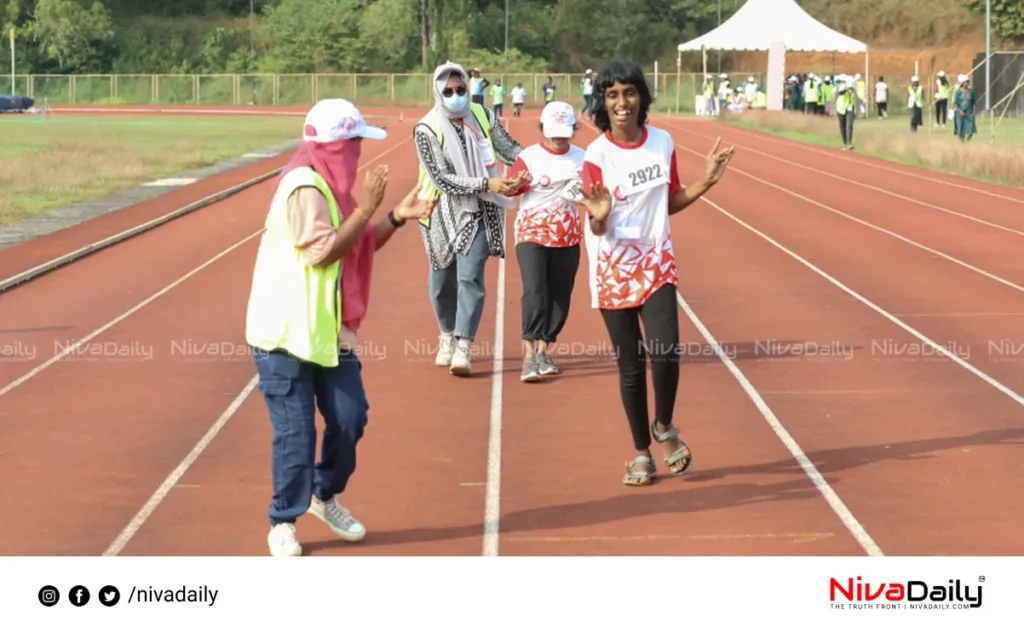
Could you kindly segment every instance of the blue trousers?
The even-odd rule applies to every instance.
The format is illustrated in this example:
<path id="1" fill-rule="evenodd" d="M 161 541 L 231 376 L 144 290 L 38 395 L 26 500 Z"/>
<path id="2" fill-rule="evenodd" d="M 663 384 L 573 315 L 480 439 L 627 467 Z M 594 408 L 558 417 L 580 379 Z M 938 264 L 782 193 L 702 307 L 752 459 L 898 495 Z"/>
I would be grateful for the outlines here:
<path id="1" fill-rule="evenodd" d="M 312 495 L 325 502 L 344 491 L 356 467 L 356 445 L 363 435 L 368 419 L 368 404 L 361 377 L 361 363 L 353 352 L 341 352 L 338 367 L 327 368 L 303 361 L 281 350 L 270 351 L 254 350 L 254 357 L 259 377 L 259 388 L 267 405 L 273 430 L 272 453 L 273 496 L 268 511 L 271 525 L 294 521 L 309 509 Z M 325 422 L 320 461 L 315 463 L 317 433 L 314 415 L 319 410 Z"/>
<path id="2" fill-rule="evenodd" d="M 482 317 L 485 299 L 485 273 L 489 251 L 485 226 L 482 221 L 478 226 L 474 240 L 466 255 L 458 254 L 455 259 L 445 270 L 429 270 L 429 289 L 431 301 L 440 331 L 445 334 L 452 334 L 459 338 L 474 340 Z"/>

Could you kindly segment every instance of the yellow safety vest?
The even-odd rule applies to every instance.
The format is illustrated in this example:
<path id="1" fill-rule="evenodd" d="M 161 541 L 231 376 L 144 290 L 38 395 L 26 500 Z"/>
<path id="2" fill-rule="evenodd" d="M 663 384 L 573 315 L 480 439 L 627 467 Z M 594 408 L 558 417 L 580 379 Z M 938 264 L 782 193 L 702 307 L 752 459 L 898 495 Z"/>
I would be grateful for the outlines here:
<path id="1" fill-rule="evenodd" d="M 420 189 L 418 198 L 422 200 L 437 200 L 441 193 L 422 164 L 419 167 L 418 185 Z M 493 150 L 493 140 L 491 136 L 490 122 L 484 107 L 477 103 L 470 103 L 470 109 L 478 122 L 484 135 L 491 143 Z M 426 125 L 433 133 L 443 148 L 444 144 L 444 135 L 441 133 L 436 111 L 432 110 L 419 122 Z M 422 225 L 429 227 L 429 217 L 418 220 Z"/>
<path id="2" fill-rule="evenodd" d="M 853 89 L 849 88 L 837 96 L 836 101 L 836 110 L 838 115 L 845 115 L 848 110 L 855 105 Z"/>
<path id="3" fill-rule="evenodd" d="M 916 103 L 920 106 L 923 105 L 923 87 L 919 85 L 916 91 L 913 86 L 908 86 L 908 96 L 915 98 Z"/>
<path id="4" fill-rule="evenodd" d="M 339 335 L 341 327 L 341 299 L 339 290 L 340 260 L 323 266 L 308 266 L 302 261 L 301 250 L 295 247 L 288 220 L 287 201 L 291 194 L 300 187 L 313 186 L 328 199 L 332 225 L 337 229 L 340 225 L 339 207 L 329 187 L 322 177 L 310 168 L 304 167 L 292 170 L 284 176 L 275 194 L 268 214 L 256 259 L 246 319 L 246 340 L 251 347 L 268 351 L 282 349 L 303 360 L 325 367 L 337 367 L 339 359 Z"/>
<path id="5" fill-rule="evenodd" d="M 755 93 L 753 101 L 753 107 L 758 109 L 766 107 L 767 99 L 766 95 L 763 91 L 759 91 Z"/>
<path id="6" fill-rule="evenodd" d="M 949 98 L 949 91 L 950 87 L 949 85 L 943 86 L 940 82 L 936 82 L 936 100 L 941 100 Z"/>
<path id="7" fill-rule="evenodd" d="M 861 100 L 866 100 L 866 85 L 863 79 L 856 82 L 856 96 Z"/>

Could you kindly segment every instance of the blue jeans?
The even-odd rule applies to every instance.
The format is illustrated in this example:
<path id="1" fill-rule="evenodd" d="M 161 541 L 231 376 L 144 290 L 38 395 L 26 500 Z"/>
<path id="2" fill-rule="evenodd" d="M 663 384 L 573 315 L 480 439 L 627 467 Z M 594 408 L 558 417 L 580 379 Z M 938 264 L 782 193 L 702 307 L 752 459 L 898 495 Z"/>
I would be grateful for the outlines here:
<path id="1" fill-rule="evenodd" d="M 327 368 L 303 361 L 281 350 L 270 351 L 254 350 L 254 358 L 259 377 L 259 387 L 267 405 L 273 430 L 272 453 L 273 496 L 268 511 L 271 525 L 294 521 L 309 509 L 312 495 L 325 502 L 344 491 L 356 467 L 356 445 L 361 438 L 368 420 L 368 404 L 361 377 L 361 364 L 354 352 L 342 352 L 339 356 L 339 367 Z M 315 410 L 320 411 L 325 423 L 320 462 L 315 463 L 317 434 L 315 422 Z"/>
<path id="2" fill-rule="evenodd" d="M 430 297 L 439 328 L 443 334 L 453 334 L 457 337 L 473 341 L 482 317 L 486 293 L 484 284 L 486 267 L 489 251 L 485 225 L 481 222 L 478 226 L 475 238 L 466 255 L 458 254 L 453 262 L 445 270 L 430 270 L 429 279 Z"/>

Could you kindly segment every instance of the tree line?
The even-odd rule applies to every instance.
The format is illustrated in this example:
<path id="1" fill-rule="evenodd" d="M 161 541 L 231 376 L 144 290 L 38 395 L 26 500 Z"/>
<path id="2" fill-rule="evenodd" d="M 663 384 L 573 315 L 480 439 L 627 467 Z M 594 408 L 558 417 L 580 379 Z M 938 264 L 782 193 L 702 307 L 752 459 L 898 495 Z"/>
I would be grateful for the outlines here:
<path id="1" fill-rule="evenodd" d="M 0 0 L 0 21 L 6 34 L 13 26 L 17 39 L 17 71 L 24 74 L 241 73 L 321 73 L 424 72 L 449 59 L 495 72 L 507 67 L 510 72 L 579 72 L 614 57 L 628 57 L 648 66 L 657 59 L 667 71 L 675 65 L 675 45 L 714 28 L 718 21 L 718 4 L 707 0 L 509 0 L 507 59 L 504 52 L 506 23 L 505 0 L 252 0 L 255 28 L 250 32 L 250 0 Z M 847 22 L 829 26 L 863 39 L 876 35 L 886 11 L 879 11 L 880 0 L 799 0 L 806 10 L 823 21 Z M 1024 41 L 1024 4 L 1019 0 L 992 0 L 993 30 L 999 37 Z M 921 19 L 934 18 L 935 3 L 919 3 L 915 0 L 890 0 L 885 4 L 893 20 L 912 21 L 914 7 L 928 5 Z M 985 12 L 983 0 L 935 0 L 947 3 L 960 20 L 978 22 L 977 11 Z M 722 0 L 722 20 L 728 19 L 746 0 Z M 5 46 L 0 58 L 9 69 L 9 53 Z M 699 58 L 687 57 L 687 67 L 699 66 Z"/>

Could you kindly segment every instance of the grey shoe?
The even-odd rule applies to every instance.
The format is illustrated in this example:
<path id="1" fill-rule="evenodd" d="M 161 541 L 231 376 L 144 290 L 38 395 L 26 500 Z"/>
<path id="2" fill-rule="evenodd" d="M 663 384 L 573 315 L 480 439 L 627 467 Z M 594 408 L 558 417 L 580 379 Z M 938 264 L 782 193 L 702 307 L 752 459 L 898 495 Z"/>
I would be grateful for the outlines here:
<path id="1" fill-rule="evenodd" d="M 538 360 L 536 356 L 529 356 L 524 359 L 521 377 L 521 382 L 535 382 L 541 379 L 542 375 L 538 364 Z"/>
<path id="2" fill-rule="evenodd" d="M 537 355 L 536 358 L 537 365 L 540 375 L 545 376 L 560 373 L 560 369 L 556 366 L 546 352 Z"/>

